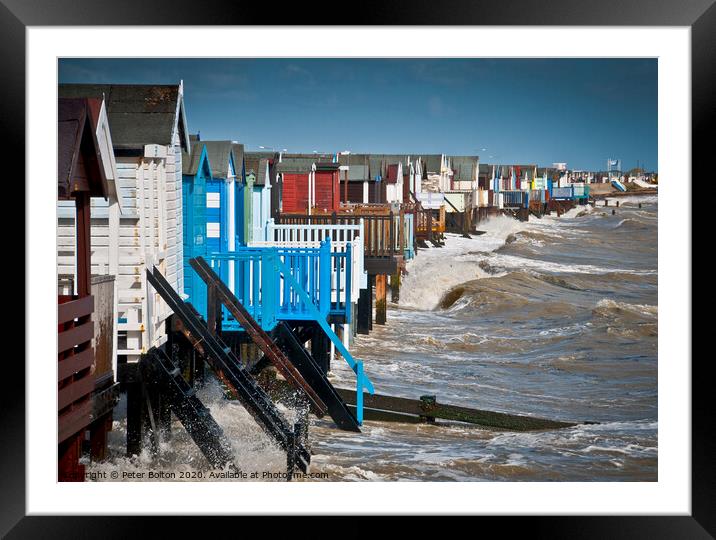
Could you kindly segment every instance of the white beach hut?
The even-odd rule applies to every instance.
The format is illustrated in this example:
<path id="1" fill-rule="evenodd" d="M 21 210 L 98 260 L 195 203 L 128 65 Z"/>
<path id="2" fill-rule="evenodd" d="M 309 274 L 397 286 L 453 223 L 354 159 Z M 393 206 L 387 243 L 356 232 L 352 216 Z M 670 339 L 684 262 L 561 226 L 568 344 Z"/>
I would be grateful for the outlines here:
<path id="1" fill-rule="evenodd" d="M 165 322 L 171 311 L 156 293 L 148 295 L 144 269 L 156 265 L 179 293 L 183 294 L 182 237 L 182 150 L 189 151 L 189 145 L 183 101 L 183 87 L 181 83 L 177 85 L 103 85 L 67 84 L 59 86 L 59 97 L 104 98 L 102 114 L 108 121 L 97 125 L 99 143 L 113 150 L 116 175 L 111 177 L 109 200 L 93 199 L 91 213 L 92 255 L 91 259 L 93 275 L 116 275 L 117 348 L 118 361 L 136 362 L 143 352 L 166 341 Z M 71 277 L 74 271 L 74 214 L 66 203 L 58 201 L 58 274 Z"/>

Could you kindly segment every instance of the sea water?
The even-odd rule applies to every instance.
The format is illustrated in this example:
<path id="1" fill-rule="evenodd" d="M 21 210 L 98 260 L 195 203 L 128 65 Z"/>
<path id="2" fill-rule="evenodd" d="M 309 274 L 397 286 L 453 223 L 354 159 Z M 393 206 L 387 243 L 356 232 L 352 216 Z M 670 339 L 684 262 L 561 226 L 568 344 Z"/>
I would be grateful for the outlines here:
<path id="1" fill-rule="evenodd" d="M 561 420 L 599 422 L 557 430 L 519 433 L 495 431 L 465 424 L 406 424 L 366 422 L 360 434 L 336 430 L 329 418 L 310 421 L 311 471 L 327 481 L 657 481 L 657 360 L 658 310 L 657 237 L 658 203 L 655 197 L 623 197 L 613 216 L 614 202 L 608 207 L 578 207 L 559 217 L 547 216 L 524 223 L 507 217 L 496 217 L 478 225 L 485 234 L 468 239 L 448 234 L 445 247 L 420 250 L 402 281 L 399 304 L 389 304 L 387 324 L 356 338 L 352 354 L 364 361 L 364 370 L 373 382 L 377 393 L 412 398 L 433 393 L 441 403 Z M 126 425 L 120 408 L 110 436 L 110 460 L 87 467 L 101 481 L 105 473 L 122 474 L 152 470 L 194 475 L 188 478 L 164 476 L 169 480 L 213 480 L 208 463 L 175 419 L 171 440 L 160 443 L 160 455 L 124 456 Z M 277 449 L 238 402 L 225 401 L 218 385 L 212 381 L 198 393 L 231 441 L 240 471 L 285 472 L 285 455 Z M 331 378 L 336 386 L 352 388 L 355 376 L 341 359 L 333 361 Z"/>

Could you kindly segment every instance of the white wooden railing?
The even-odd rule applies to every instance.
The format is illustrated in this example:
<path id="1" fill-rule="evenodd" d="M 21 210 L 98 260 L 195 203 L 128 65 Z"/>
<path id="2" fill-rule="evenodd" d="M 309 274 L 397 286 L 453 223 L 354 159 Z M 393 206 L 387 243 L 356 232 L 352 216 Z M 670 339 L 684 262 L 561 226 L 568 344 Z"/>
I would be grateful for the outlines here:
<path id="1" fill-rule="evenodd" d="M 360 289 L 365 289 L 368 283 L 364 263 L 364 243 L 361 235 L 364 225 L 362 218 L 358 224 L 276 224 L 272 219 L 266 224 L 266 241 L 253 241 L 249 243 L 249 247 L 318 248 L 323 240 L 330 238 L 331 252 L 345 252 L 349 243 L 351 247 L 351 302 L 357 302 Z M 343 268 L 338 274 L 341 283 L 336 284 L 336 274 L 332 271 L 332 296 L 345 287 L 345 272 Z"/>

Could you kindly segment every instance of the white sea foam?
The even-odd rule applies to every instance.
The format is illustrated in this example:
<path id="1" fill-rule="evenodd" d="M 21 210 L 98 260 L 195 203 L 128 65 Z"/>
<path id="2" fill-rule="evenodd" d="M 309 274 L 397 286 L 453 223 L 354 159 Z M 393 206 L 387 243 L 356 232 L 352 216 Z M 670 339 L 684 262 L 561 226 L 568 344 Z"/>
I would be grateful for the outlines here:
<path id="1" fill-rule="evenodd" d="M 601 299 L 596 305 L 596 309 L 617 309 L 634 313 L 648 317 L 657 317 L 658 313 L 658 306 L 654 305 L 637 304 L 615 301 L 611 299 Z"/>
<path id="2" fill-rule="evenodd" d="M 489 259 L 489 263 L 499 268 L 515 270 L 534 270 L 557 274 L 558 273 L 598 274 L 619 273 L 629 273 L 637 275 L 656 275 L 658 271 L 649 269 L 640 270 L 617 268 L 611 268 L 587 264 L 570 264 L 563 262 L 553 262 L 536 259 L 532 259 L 500 253 L 496 253 Z"/>
<path id="3" fill-rule="evenodd" d="M 490 219 L 479 226 L 480 230 L 485 230 L 485 234 L 468 239 L 455 235 L 446 235 L 445 247 L 421 250 L 416 258 L 408 262 L 406 268 L 408 273 L 403 279 L 401 287 L 401 307 L 410 307 L 426 310 L 433 309 L 437 306 L 445 292 L 459 284 L 489 275 L 476 264 L 485 257 L 482 253 L 491 252 L 504 245 L 509 235 L 527 229 L 529 225 L 504 216 L 499 216 Z"/>
<path id="4" fill-rule="evenodd" d="M 625 205 L 631 205 L 636 206 L 641 203 L 643 205 L 653 205 L 658 204 L 658 196 L 654 195 L 634 195 L 632 196 L 614 197 L 612 198 L 608 197 L 609 205 L 612 206 L 618 201 L 620 206 Z"/>

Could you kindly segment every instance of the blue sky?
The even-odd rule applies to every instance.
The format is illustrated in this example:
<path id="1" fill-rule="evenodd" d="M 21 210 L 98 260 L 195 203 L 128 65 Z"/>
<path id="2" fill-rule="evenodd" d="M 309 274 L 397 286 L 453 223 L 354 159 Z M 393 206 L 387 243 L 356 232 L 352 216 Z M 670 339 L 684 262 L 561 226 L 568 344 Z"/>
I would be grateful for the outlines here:
<path id="1" fill-rule="evenodd" d="M 570 168 L 605 169 L 607 157 L 622 159 L 624 169 L 636 166 L 637 160 L 651 170 L 657 170 L 657 59 L 294 59 L 62 59 L 59 63 L 59 82 L 169 84 L 184 80 L 187 117 L 191 133 L 200 131 L 202 139 L 237 139 L 251 151 L 263 146 L 295 152 L 331 152 L 347 150 L 358 153 L 443 153 L 456 155 L 477 154 L 483 163 L 538 163 L 567 162 Z"/>

